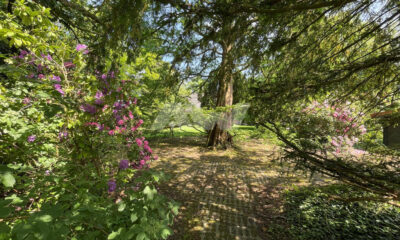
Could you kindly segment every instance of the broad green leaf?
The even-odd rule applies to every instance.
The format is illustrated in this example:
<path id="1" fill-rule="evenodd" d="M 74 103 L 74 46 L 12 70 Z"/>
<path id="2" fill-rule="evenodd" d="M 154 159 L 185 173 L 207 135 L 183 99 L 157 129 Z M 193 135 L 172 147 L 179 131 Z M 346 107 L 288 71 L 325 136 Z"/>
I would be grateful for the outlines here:
<path id="1" fill-rule="evenodd" d="M 0 222 L 0 239 L 10 239 L 9 237 L 9 233 L 11 229 L 5 222 Z"/>
<path id="2" fill-rule="evenodd" d="M 167 239 L 168 236 L 172 234 L 172 231 L 168 228 L 164 228 L 166 229 L 163 229 L 161 233 L 161 237 L 164 239 Z"/>
<path id="3" fill-rule="evenodd" d="M 122 230 L 122 228 L 121 228 L 116 232 L 113 231 L 111 234 L 109 234 L 107 239 L 110 240 L 114 239 L 119 236 Z"/>
<path id="4" fill-rule="evenodd" d="M 2 206 L 0 209 L 0 218 L 6 218 L 11 212 L 11 207 L 7 206 Z"/>
<path id="5" fill-rule="evenodd" d="M 142 232 L 143 233 L 139 233 L 136 238 L 136 240 L 143 240 L 148 239 L 146 234 Z"/>
<path id="6" fill-rule="evenodd" d="M 132 213 L 131 216 L 131 220 L 133 224 L 138 218 L 136 213 Z"/>
<path id="7" fill-rule="evenodd" d="M 37 218 L 37 219 L 42 222 L 51 222 L 53 218 L 52 217 L 51 215 L 43 215 Z"/>
<path id="8" fill-rule="evenodd" d="M 143 191 L 143 192 L 147 197 L 147 198 L 151 200 L 155 197 L 154 196 L 157 192 L 157 190 L 153 188 L 151 188 L 148 186 L 146 186 Z"/>
<path id="9" fill-rule="evenodd" d="M 15 204 L 23 203 L 23 200 L 16 195 L 17 194 L 12 194 L 11 196 L 4 198 L 7 200 L 12 200 L 12 202 L 10 203 Z"/>
<path id="10" fill-rule="evenodd" d="M 119 204 L 118 209 L 119 212 L 121 212 L 125 209 L 126 205 L 127 204 L 123 201 L 122 200 Z"/>
<path id="11" fill-rule="evenodd" d="M 2 184 L 6 187 L 13 187 L 16 181 L 15 180 L 14 176 L 9 172 L 4 172 L 6 173 L 1 173 L 1 178 Z"/>

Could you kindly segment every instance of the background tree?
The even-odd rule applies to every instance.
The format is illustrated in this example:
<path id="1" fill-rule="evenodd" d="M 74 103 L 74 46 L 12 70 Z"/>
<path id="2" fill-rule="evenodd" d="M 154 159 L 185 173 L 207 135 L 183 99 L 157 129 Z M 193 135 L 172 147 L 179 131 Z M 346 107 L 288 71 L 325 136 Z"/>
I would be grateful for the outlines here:
<path id="1" fill-rule="evenodd" d="M 303 24 L 308 24 L 321 18 L 326 9 L 337 8 L 350 1 L 326 1 L 297 3 L 293 1 L 229 1 L 225 0 L 207 1 L 201 0 L 189 3 L 182 1 L 157 1 L 155 18 L 154 22 L 157 27 L 165 31 L 163 37 L 170 40 L 165 44 L 169 47 L 168 53 L 172 53 L 174 57 L 173 62 L 179 67 L 184 79 L 190 79 L 194 77 L 201 77 L 211 82 L 206 85 L 209 87 L 206 93 L 212 93 L 211 96 L 215 96 L 213 103 L 214 107 L 226 107 L 225 120 L 215 124 L 214 128 L 208 134 L 207 146 L 226 145 L 232 141 L 227 131 L 232 125 L 230 108 L 234 101 L 234 76 L 246 70 L 259 70 L 259 63 L 267 51 L 270 51 L 277 47 L 276 43 L 280 38 L 276 31 L 290 23 L 293 19 L 293 13 L 298 14 L 303 11 L 302 18 Z M 164 7 L 160 10 L 160 4 Z M 203 96 L 209 100 L 209 96 Z"/>
<path id="2" fill-rule="evenodd" d="M 369 2 L 357 1 L 334 11 L 330 10 L 315 22 L 310 25 L 304 25 L 303 15 L 296 16 L 291 24 L 279 30 L 280 39 L 276 41 L 277 50 L 266 56 L 263 63 L 264 68 L 254 85 L 255 97 L 252 105 L 253 115 L 257 117 L 256 122 L 275 132 L 288 148 L 288 159 L 294 159 L 297 164 L 338 178 L 348 182 L 379 193 L 389 198 L 399 199 L 399 161 L 396 152 L 373 154 L 372 149 L 367 148 L 371 155 L 362 159 L 352 156 L 340 156 L 333 153 L 325 155 L 326 150 L 337 142 L 327 138 L 333 134 L 319 132 L 318 123 L 331 116 L 322 117 L 317 120 L 304 116 L 308 120 L 304 120 L 302 113 L 312 101 L 323 102 L 333 108 L 343 109 L 343 106 L 356 105 L 355 116 L 351 117 L 348 128 L 358 121 L 369 121 L 369 114 L 384 108 L 399 97 L 398 79 L 399 45 L 399 4 L 393 1 L 379 1 Z M 343 138 L 347 136 L 346 126 L 339 130 Z M 322 111 L 316 109 L 315 114 Z M 328 123 L 324 126 L 334 126 Z M 339 113 L 332 112 L 331 115 Z"/>

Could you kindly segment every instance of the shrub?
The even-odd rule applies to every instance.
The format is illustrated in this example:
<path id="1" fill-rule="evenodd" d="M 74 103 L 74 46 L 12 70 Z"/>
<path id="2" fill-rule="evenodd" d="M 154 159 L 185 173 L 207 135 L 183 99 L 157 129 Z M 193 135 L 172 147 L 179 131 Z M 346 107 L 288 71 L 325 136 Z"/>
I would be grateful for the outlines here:
<path id="1" fill-rule="evenodd" d="M 106 64 L 106 70 L 91 72 L 86 63 L 90 48 L 82 43 L 73 44 L 67 32 L 51 21 L 50 10 L 28 1 L 15 1 L 13 14 L 1 12 L 0 21 L 0 40 L 9 45 L 11 49 L 18 49 L 19 54 L 6 58 L 2 70 L 0 89 L 0 124 L 1 156 L 0 175 L 2 182 L 0 192 L 4 199 L 0 201 L 0 219 L 1 239 L 164 239 L 172 233 L 168 226 L 172 224 L 173 217 L 177 212 L 178 206 L 157 193 L 156 184 L 163 179 L 163 174 L 150 169 L 151 161 L 157 160 L 149 144 L 142 135 L 140 128 L 143 121 L 137 117 L 137 100 L 132 95 L 137 84 L 127 78 L 124 72 L 119 72 L 118 64 Z"/>

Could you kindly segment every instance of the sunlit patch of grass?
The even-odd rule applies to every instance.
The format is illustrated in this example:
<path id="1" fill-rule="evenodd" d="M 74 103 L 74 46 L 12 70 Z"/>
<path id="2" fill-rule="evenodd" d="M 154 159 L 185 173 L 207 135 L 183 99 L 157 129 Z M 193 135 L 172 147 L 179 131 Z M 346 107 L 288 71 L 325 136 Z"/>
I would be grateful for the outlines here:
<path id="1" fill-rule="evenodd" d="M 199 137 L 206 136 L 206 132 L 202 127 L 198 126 L 192 127 L 194 126 L 182 126 L 180 127 L 176 127 L 171 129 L 167 128 L 162 130 L 157 131 L 145 130 L 144 132 L 146 137 L 149 138 L 159 138 L 174 137 L 178 138 L 187 137 Z"/>
<path id="2" fill-rule="evenodd" d="M 144 134 L 146 138 L 173 138 L 196 137 L 207 137 L 207 131 L 200 126 L 182 126 L 180 127 L 176 127 L 172 129 L 167 128 L 160 130 L 156 131 L 148 130 L 144 130 Z M 229 131 L 232 135 L 235 142 L 239 142 L 243 141 L 247 139 L 258 139 L 267 140 L 268 142 L 277 144 L 278 142 L 277 138 L 273 134 L 268 131 L 264 129 L 259 129 L 254 126 L 242 125 L 234 125 Z"/>

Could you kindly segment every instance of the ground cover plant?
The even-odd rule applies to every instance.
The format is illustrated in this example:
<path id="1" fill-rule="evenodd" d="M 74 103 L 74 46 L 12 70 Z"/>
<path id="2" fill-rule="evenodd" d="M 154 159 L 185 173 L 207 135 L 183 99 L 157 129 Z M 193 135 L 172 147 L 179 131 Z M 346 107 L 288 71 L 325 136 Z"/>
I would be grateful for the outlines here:
<path id="1" fill-rule="evenodd" d="M 287 192 L 285 197 L 286 213 L 287 220 L 291 227 L 289 231 L 292 235 L 292 239 L 397 239 L 400 231 L 399 224 L 400 219 L 399 208 L 389 204 L 374 202 L 354 201 L 358 198 L 374 197 L 372 195 L 347 186 L 337 184 L 323 187 L 315 187 L 299 188 L 293 191 Z"/>

